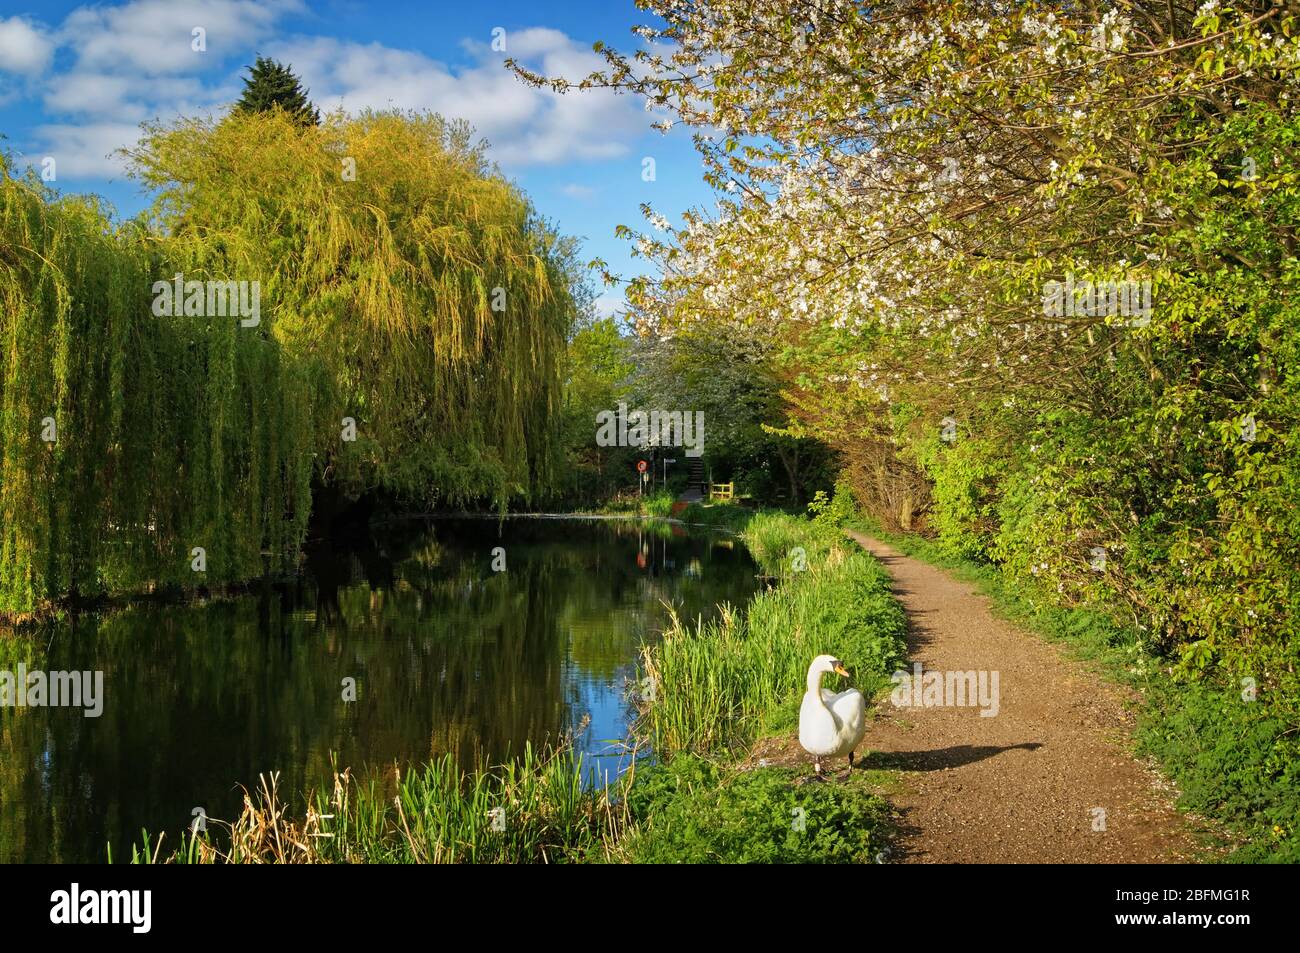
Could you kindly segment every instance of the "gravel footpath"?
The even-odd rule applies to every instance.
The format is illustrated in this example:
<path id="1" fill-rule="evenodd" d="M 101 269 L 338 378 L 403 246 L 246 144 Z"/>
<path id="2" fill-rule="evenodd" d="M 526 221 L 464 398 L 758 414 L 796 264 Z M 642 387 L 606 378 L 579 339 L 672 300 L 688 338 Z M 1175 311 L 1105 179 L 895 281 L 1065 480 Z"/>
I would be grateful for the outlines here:
<path id="1" fill-rule="evenodd" d="M 998 715 L 981 718 L 979 706 L 896 707 L 887 699 L 880 704 L 859 753 L 866 755 L 864 767 L 898 770 L 902 789 L 890 797 L 902 811 L 900 840 L 888 860 L 895 862 L 1076 862 L 1080 863 L 1173 862 L 1193 859 L 1194 843 L 1184 819 L 1172 806 L 1173 793 L 1157 773 L 1135 759 L 1131 752 L 1132 718 L 1127 690 L 1104 681 L 1051 644 L 994 616 L 988 598 L 942 572 L 857 532 L 848 534 L 885 564 L 909 620 L 909 655 L 927 671 L 998 672 Z"/>

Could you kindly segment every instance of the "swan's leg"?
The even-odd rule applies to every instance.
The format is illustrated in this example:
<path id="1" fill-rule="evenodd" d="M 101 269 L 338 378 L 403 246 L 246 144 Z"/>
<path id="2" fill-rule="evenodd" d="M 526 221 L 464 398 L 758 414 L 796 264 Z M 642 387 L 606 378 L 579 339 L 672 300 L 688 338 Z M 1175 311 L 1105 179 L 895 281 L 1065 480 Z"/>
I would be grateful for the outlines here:
<path id="1" fill-rule="evenodd" d="M 850 778 L 854 762 L 854 753 L 852 750 L 848 756 L 848 769 L 837 777 L 842 780 Z"/>
<path id="2" fill-rule="evenodd" d="M 814 775 L 810 777 L 802 777 L 794 783 L 801 784 L 811 781 L 824 782 L 826 779 L 822 771 L 821 758 L 815 756 L 814 761 Z"/>

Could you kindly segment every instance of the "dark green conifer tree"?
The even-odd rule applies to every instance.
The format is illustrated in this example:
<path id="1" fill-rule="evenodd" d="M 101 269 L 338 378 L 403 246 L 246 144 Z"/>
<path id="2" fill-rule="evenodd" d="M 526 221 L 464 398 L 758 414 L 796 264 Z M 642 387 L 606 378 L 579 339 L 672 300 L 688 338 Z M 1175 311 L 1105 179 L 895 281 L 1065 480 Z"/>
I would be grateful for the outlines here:
<path id="1" fill-rule="evenodd" d="M 289 67 L 260 55 L 253 66 L 248 68 L 250 75 L 244 79 L 245 90 L 234 108 L 239 111 L 268 111 L 278 106 L 303 125 L 315 125 L 320 123 L 319 113 L 307 98 L 307 92 Z"/>

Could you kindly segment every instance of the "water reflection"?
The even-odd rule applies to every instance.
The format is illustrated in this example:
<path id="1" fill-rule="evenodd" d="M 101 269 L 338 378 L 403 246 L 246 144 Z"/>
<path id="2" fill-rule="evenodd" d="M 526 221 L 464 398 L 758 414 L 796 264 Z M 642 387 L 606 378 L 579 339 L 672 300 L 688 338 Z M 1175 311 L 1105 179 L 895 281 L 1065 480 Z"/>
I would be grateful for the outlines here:
<path id="1" fill-rule="evenodd" d="M 0 709 L 0 861 L 99 861 L 108 842 L 122 859 L 142 828 L 179 833 L 199 805 L 212 817 L 232 817 L 241 803 L 236 781 L 254 782 L 258 773 L 278 769 L 286 792 L 329 778 L 331 750 L 347 765 L 375 767 L 453 752 L 466 765 L 580 728 L 578 743 L 599 771 L 617 770 L 609 742 L 624 736 L 629 714 L 625 693 L 640 640 L 662 630 L 670 605 L 685 618 L 714 614 L 720 602 L 743 603 L 756 587 L 755 568 L 743 548 L 722 537 L 671 526 L 571 520 L 417 520 L 390 525 L 363 538 L 310 549 L 300 581 L 238 598 L 199 605 L 142 604 L 103 616 L 84 616 L 52 626 L 35 645 L 7 645 L 0 655 L 0 669 L 24 654 L 29 666 L 57 670 L 104 670 L 105 697 L 102 717 L 86 719 L 79 709 Z M 504 549 L 505 572 L 492 571 L 493 548 Z M 342 700 L 346 678 L 356 679 L 356 702 Z"/>

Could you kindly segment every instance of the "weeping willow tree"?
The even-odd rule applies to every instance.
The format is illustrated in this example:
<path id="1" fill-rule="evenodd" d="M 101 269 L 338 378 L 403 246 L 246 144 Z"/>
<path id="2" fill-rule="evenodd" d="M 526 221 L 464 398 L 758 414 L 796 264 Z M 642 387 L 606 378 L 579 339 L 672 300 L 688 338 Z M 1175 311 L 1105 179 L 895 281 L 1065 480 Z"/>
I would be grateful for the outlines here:
<path id="1" fill-rule="evenodd" d="M 32 176 L 19 180 L 0 163 L 0 613 L 19 614 L 65 595 L 90 595 L 156 584 L 209 585 L 249 578 L 293 565 L 306 530 L 314 488 L 336 487 L 353 496 L 376 488 L 413 504 L 490 502 L 498 505 L 545 490 L 552 482 L 565 339 L 575 311 L 573 248 L 542 223 L 525 198 L 489 166 L 466 127 L 430 115 L 370 114 L 305 128 L 276 111 L 151 127 L 129 156 L 136 174 L 158 194 L 150 215 L 116 227 L 94 199 L 57 197 Z M 258 314 L 213 313 L 211 286 L 233 282 L 258 288 Z M 191 282 L 209 283 L 205 308 L 189 308 Z M 177 281 L 186 303 L 158 307 Z"/>
<path id="2" fill-rule="evenodd" d="M 154 315 L 152 285 L 172 273 L 165 244 L 136 222 L 115 228 L 93 198 L 57 198 L 31 176 L 19 181 L 0 160 L 0 407 L 0 609 L 19 614 L 60 595 L 90 595 L 157 582 L 189 585 L 229 581 L 282 567 L 295 556 L 309 514 L 315 384 L 270 336 L 221 319 Z"/>
<path id="3" fill-rule="evenodd" d="M 330 383 L 318 422 L 323 471 L 330 481 L 355 493 L 378 487 L 417 504 L 492 501 L 498 505 L 545 490 L 552 482 L 565 341 L 574 313 L 572 250 L 541 222 L 523 195 L 491 168 L 467 127 L 430 114 L 366 113 L 354 118 L 335 113 L 322 126 L 305 128 L 277 110 L 150 128 L 131 156 L 134 172 L 159 195 L 153 214 L 185 276 L 228 275 L 260 281 L 263 324 L 293 358 L 317 367 Z M 345 417 L 355 422 L 355 440 L 344 426 Z"/>

